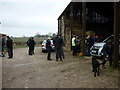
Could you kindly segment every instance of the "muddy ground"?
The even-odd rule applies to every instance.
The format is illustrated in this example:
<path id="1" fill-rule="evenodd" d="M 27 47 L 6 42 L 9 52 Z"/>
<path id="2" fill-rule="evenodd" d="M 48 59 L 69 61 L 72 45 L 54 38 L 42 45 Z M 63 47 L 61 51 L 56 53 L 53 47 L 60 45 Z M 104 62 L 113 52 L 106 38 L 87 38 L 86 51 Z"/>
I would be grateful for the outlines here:
<path id="1" fill-rule="evenodd" d="M 111 73 L 107 68 L 106 70 L 102 69 L 102 66 L 100 69 L 100 76 L 94 77 L 93 75 L 91 63 L 91 57 L 83 57 L 79 58 L 77 57 L 73 57 L 71 54 L 71 52 L 65 52 L 65 58 L 62 62 L 60 61 L 56 62 L 55 59 L 55 52 L 52 52 L 52 61 L 46 61 L 47 53 L 42 53 L 40 48 L 36 48 L 35 51 L 35 55 L 31 56 L 28 55 L 28 48 L 20 48 L 14 50 L 14 58 L 12 59 L 7 59 L 7 56 L 3 58 L 2 59 L 2 87 L 5 88 L 118 88 L 118 70 L 113 70 Z"/>

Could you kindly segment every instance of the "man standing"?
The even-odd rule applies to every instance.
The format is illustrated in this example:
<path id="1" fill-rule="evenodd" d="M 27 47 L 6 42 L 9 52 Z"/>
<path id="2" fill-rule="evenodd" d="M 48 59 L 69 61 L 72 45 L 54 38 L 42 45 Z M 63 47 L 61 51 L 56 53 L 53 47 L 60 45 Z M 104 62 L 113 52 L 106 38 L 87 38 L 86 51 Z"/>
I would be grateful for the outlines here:
<path id="1" fill-rule="evenodd" d="M 59 35 L 57 35 L 57 37 L 53 40 L 53 44 L 55 44 L 55 48 L 56 56 L 56 61 L 58 61 L 59 57 L 62 62 L 62 58 L 61 54 L 62 56 L 61 50 L 62 44 L 63 46 L 63 41 L 61 40 Z"/>
<path id="2" fill-rule="evenodd" d="M 2 35 L 0 38 L 0 53 L 2 57 L 5 57 L 4 52 L 5 43 L 5 39 Z"/>
<path id="3" fill-rule="evenodd" d="M 105 45 L 103 47 L 103 51 L 102 49 L 103 55 L 103 60 L 102 65 L 103 63 L 103 68 L 105 68 L 105 66 L 104 66 L 107 60 L 109 60 L 109 65 L 112 66 L 112 62 L 113 60 L 112 56 L 113 52 L 113 46 L 111 41 L 107 41 Z"/>
<path id="4" fill-rule="evenodd" d="M 60 40 L 60 45 L 61 43 L 60 47 L 61 45 L 61 56 L 64 60 L 65 57 L 63 48 L 64 46 L 64 42 L 62 37 L 61 36 L 60 34 L 59 36 L 58 36 Z"/>
<path id="5" fill-rule="evenodd" d="M 90 37 L 88 34 L 87 39 L 86 45 L 87 47 L 87 51 L 86 56 L 91 56 L 90 52 L 90 48 L 94 45 L 94 41 L 91 35 Z"/>
<path id="6" fill-rule="evenodd" d="M 51 48 L 52 50 L 51 43 L 51 38 L 49 37 L 46 42 L 46 46 L 48 53 L 47 60 L 52 60 L 51 57 Z"/>
<path id="7" fill-rule="evenodd" d="M 8 36 L 7 37 L 7 42 L 5 43 L 7 43 L 8 55 L 9 56 L 8 59 L 11 59 L 13 56 L 13 43 L 12 39 Z"/>
<path id="8" fill-rule="evenodd" d="M 75 36 L 76 35 L 73 35 L 72 42 L 73 55 L 74 57 L 77 53 L 76 46 L 76 41 L 77 43 Z"/>
<path id="9" fill-rule="evenodd" d="M 76 36 L 76 47 L 77 53 L 80 53 L 80 41 L 79 36 Z"/>
<path id="10" fill-rule="evenodd" d="M 33 55 L 34 54 L 35 42 L 33 37 L 29 38 L 29 40 L 27 42 L 28 47 L 29 45 L 29 55 Z"/>

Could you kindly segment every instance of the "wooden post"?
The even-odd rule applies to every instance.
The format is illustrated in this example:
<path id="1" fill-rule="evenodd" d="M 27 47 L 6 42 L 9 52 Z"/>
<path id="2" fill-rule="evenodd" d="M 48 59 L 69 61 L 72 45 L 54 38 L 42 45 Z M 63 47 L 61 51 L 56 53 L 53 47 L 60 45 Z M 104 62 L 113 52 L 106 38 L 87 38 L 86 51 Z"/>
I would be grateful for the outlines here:
<path id="1" fill-rule="evenodd" d="M 85 54 L 85 47 L 86 47 L 85 43 L 86 31 L 86 2 L 82 2 L 82 46 L 81 51 L 83 54 L 84 56 Z"/>
<path id="2" fill-rule="evenodd" d="M 70 42 L 73 42 L 72 41 L 72 37 L 73 25 L 73 6 L 71 4 L 70 9 L 70 29 L 71 33 Z M 70 47 L 72 50 L 72 43 L 71 43 L 71 47 Z"/>
<path id="3" fill-rule="evenodd" d="M 66 11 L 64 14 L 64 38 L 63 36 L 64 40 L 65 42 L 65 37 L 66 25 Z"/>
<path id="4" fill-rule="evenodd" d="M 58 20 L 58 35 L 60 31 L 60 17 Z"/>
<path id="5" fill-rule="evenodd" d="M 114 45 L 113 58 L 113 64 L 115 68 L 118 68 L 119 64 L 119 34 L 120 26 L 119 28 L 120 20 L 120 11 L 119 13 L 120 7 L 120 3 L 116 2 L 114 2 Z"/>

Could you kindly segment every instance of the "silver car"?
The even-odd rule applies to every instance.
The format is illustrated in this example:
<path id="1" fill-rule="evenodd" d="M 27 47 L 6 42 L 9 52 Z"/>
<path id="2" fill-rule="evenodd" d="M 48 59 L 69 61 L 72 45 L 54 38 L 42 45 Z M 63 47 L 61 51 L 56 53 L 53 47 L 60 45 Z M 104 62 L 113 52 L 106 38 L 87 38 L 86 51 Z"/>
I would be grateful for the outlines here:
<path id="1" fill-rule="evenodd" d="M 102 42 L 98 43 L 96 43 L 91 47 L 90 52 L 92 56 L 96 56 L 100 57 L 103 56 L 102 50 L 104 45 L 106 42 L 111 40 L 112 42 L 113 40 L 114 35 L 112 35 L 108 37 Z M 120 54 L 120 44 L 119 45 L 119 56 Z M 119 41 L 120 42 L 120 38 Z"/>
<path id="2" fill-rule="evenodd" d="M 42 52 L 47 51 L 46 46 L 46 44 L 47 40 L 43 40 L 41 48 L 42 48 Z M 55 45 L 53 44 L 53 40 L 49 40 L 51 41 L 52 51 L 56 50 L 55 49 Z"/>

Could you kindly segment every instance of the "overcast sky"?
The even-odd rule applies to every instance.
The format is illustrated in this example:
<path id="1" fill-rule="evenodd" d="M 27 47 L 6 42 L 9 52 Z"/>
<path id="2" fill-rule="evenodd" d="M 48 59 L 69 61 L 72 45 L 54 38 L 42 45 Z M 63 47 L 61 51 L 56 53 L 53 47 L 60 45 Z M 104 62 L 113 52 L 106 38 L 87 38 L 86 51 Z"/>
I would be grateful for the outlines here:
<path id="1" fill-rule="evenodd" d="M 33 36 L 37 33 L 44 34 L 48 34 L 49 32 L 56 33 L 58 29 L 58 24 L 57 19 L 62 12 L 69 3 L 72 0 L 0 0 L 0 22 L 2 22 L 2 24 L 0 24 L 0 33 L 6 33 L 8 35 L 16 37 L 25 36 Z"/>

